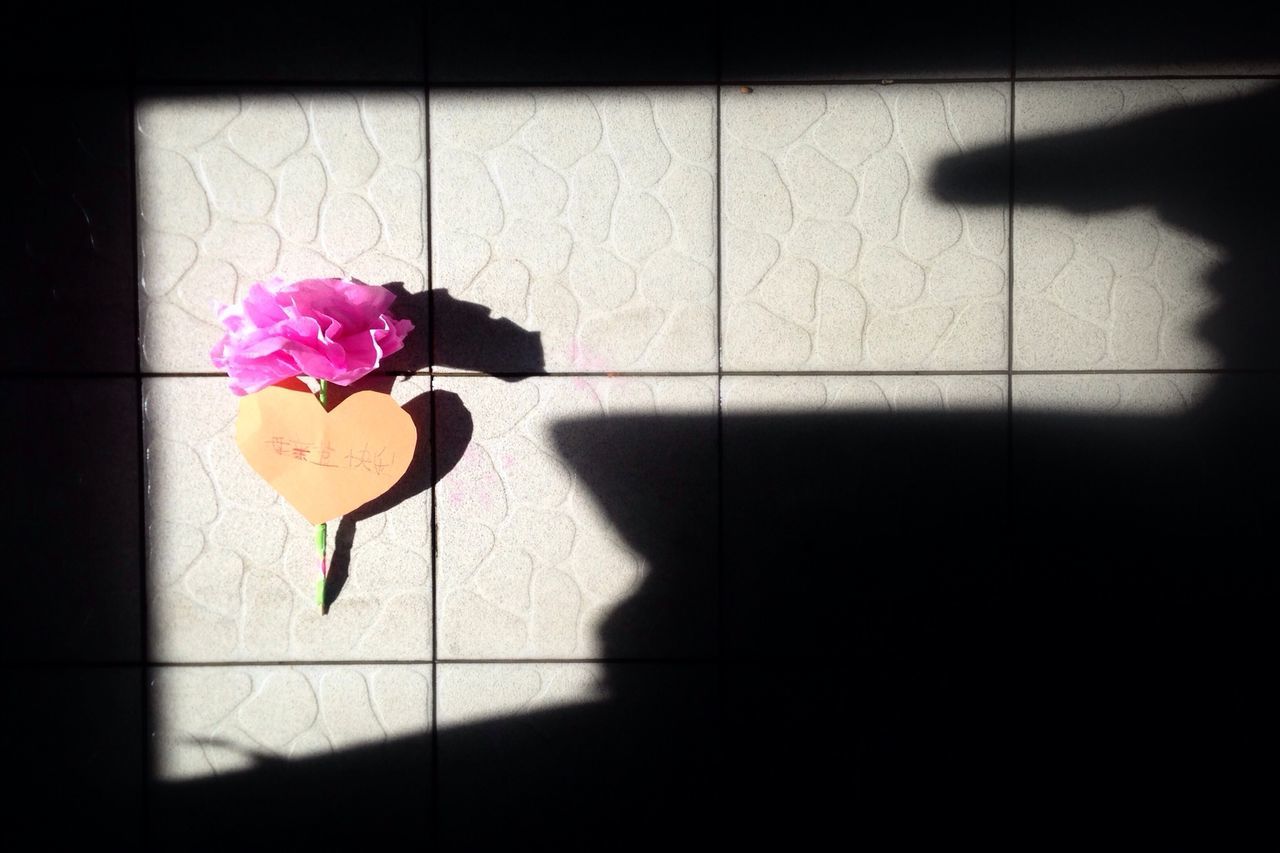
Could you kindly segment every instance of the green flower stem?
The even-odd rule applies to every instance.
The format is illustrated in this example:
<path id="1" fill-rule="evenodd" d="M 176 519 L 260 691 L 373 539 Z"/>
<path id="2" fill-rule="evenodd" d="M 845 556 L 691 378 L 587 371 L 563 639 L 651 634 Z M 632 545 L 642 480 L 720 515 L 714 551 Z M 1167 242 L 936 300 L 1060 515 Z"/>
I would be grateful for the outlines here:
<path id="1" fill-rule="evenodd" d="M 315 526 L 315 540 L 319 558 L 320 576 L 317 582 L 316 591 L 316 597 L 317 605 L 323 615 L 325 611 L 325 585 L 327 574 L 326 556 L 327 552 L 327 522 L 323 522 Z M 320 378 L 319 383 L 318 398 L 323 408 L 327 411 L 328 407 L 328 384 L 326 380 Z"/>

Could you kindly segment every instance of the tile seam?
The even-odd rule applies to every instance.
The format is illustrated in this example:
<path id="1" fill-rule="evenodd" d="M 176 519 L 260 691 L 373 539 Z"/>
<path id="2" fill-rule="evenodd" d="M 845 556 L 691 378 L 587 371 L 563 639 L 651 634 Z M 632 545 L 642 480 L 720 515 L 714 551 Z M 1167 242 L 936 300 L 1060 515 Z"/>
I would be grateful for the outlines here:
<path id="1" fill-rule="evenodd" d="M 1009 531 L 1013 529 L 1012 508 L 1014 504 L 1014 407 L 1013 400 L 1014 386 L 1014 342 L 1015 338 L 1014 311 L 1015 266 L 1014 245 L 1016 186 L 1016 100 L 1017 78 L 1017 43 L 1016 4 L 1010 3 L 1009 27 L 1010 67 L 1008 125 L 1008 138 L 1007 261 L 1006 390 L 1006 507 L 1008 512 L 1006 519 Z"/>
<path id="2" fill-rule="evenodd" d="M 434 250 L 433 237 L 435 221 L 432 200 L 431 91 L 429 77 L 429 12 L 424 16 L 423 34 L 424 155 L 425 159 L 424 200 L 424 216 L 426 223 L 426 276 L 428 296 L 428 339 L 427 348 L 429 387 L 430 494 L 429 498 L 431 543 L 431 642 L 430 753 L 428 804 L 428 838 L 435 843 L 439 835 L 439 744 L 438 729 L 439 663 L 437 627 L 439 622 L 437 589 L 439 534 L 436 473 L 438 469 L 436 399 L 435 389 L 436 373 L 434 282 Z"/>
<path id="3" fill-rule="evenodd" d="M 137 107 L 139 96 L 133 31 L 129 28 L 126 38 L 128 84 L 127 113 L 128 123 L 127 148 L 130 197 L 129 226 L 132 245 L 131 291 L 134 309 L 133 348 L 133 375 L 136 428 L 138 523 L 139 615 L 140 665 L 139 669 L 140 709 L 139 749 L 141 756 L 139 787 L 139 840 L 144 848 L 149 847 L 150 823 L 150 789 L 153 759 L 150 736 L 153 708 L 149 675 L 151 652 L 148 603 L 149 573 L 147 525 L 146 438 L 145 431 L 142 347 L 142 310 L 139 217 L 139 176 L 136 147 Z"/>

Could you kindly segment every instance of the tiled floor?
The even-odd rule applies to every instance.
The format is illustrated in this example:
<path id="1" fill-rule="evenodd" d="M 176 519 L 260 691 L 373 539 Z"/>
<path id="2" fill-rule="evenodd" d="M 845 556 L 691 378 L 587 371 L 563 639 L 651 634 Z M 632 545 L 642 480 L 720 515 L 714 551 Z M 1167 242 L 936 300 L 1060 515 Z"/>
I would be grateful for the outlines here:
<path id="1" fill-rule="evenodd" d="M 651 769 L 699 738 L 708 704 L 732 698 L 724 717 L 750 730 L 775 725 L 807 748 L 876 767 L 877 755 L 810 729 L 804 696 L 822 696 L 821 723 L 845 713 L 926 753 L 946 737 L 916 710 L 981 688 L 993 648 L 974 624 L 1006 625 L 982 585 L 1011 566 L 1068 552 L 1115 560 L 1099 529 L 1140 537 L 1213 536 L 1215 527 L 1183 513 L 1177 477 L 1132 486 L 1113 464 L 1177 446 L 1192 477 L 1247 471 L 1252 460 L 1220 425 L 1272 410 L 1276 348 L 1241 317 L 1224 271 L 1250 248 L 1213 227 L 1230 156 L 1210 152 L 1186 175 L 1146 153 L 1187 128 L 1248 123 L 1273 100 L 1275 65 L 1208 55 L 1072 69 L 1041 47 L 1034 15 L 1016 30 L 1033 48 L 1017 59 L 977 16 L 973 57 L 919 54 L 917 75 L 871 53 L 838 72 L 818 67 L 841 55 L 829 21 L 788 22 L 786 31 L 821 48 L 805 71 L 780 50 L 750 70 L 753 44 L 782 36 L 740 19 L 719 47 L 634 84 L 626 70 L 565 82 L 559 58 L 524 44 L 493 74 L 480 73 L 440 30 L 430 31 L 431 60 L 402 38 L 377 86 L 332 85 L 306 61 L 275 90 L 160 51 L 140 62 L 134 113 L 137 277 L 124 288 L 99 287 L 106 315 L 137 297 L 137 365 L 106 345 L 72 368 L 99 375 L 5 378 L 4 391 L 41 415 L 5 420 L 6 438 L 38 428 L 78 470 L 116 479 L 111 496 L 76 489 L 76 474 L 48 477 L 41 459 L 20 459 L 32 502 L 12 515 L 21 523 L 74 494 L 76 516 L 53 554 L 109 553 L 125 571 L 78 582 L 68 570 L 40 575 L 58 640 L 10 644 L 5 658 L 100 664 L 112 691 L 137 694 L 116 711 L 147 738 L 150 779 L 178 797 L 294 761 L 361 760 L 370 744 L 413 743 L 408 788 L 436 791 L 455 833 L 473 832 L 490 783 L 516 798 L 540 782 L 530 769 L 568 754 Z M 314 605 L 313 531 L 245 463 L 232 438 L 236 401 L 207 359 L 218 333 L 212 303 L 237 300 L 254 280 L 340 275 L 396 285 L 418 336 L 377 382 L 413 413 L 423 439 L 412 488 L 393 507 L 330 524 L 330 551 L 345 576 L 325 616 Z M 131 225 L 113 224 L 93 250 L 119 268 Z M 1260 522 L 1216 493 L 1206 515 L 1254 531 Z M 1063 490 L 1037 473 L 1075 467 L 1082 480 Z M 861 681 L 829 675 L 854 658 L 872 673 Z M 42 370 L 32 347 L 13 347 L 19 370 Z M 690 12 L 689 44 L 712 25 Z M 887 773 L 885 792 L 914 771 Z M 829 665 L 821 690 L 804 680 Z"/>
<path id="2" fill-rule="evenodd" d="M 1143 376 L 1141 370 L 1220 366 L 1193 326 L 1211 302 L 1201 279 L 1219 256 L 1211 243 L 1140 206 L 1088 215 L 1055 208 L 1009 141 L 1072 134 L 1257 88 L 1227 81 L 1077 82 L 576 89 L 442 89 L 425 100 L 414 91 L 148 96 L 137 108 L 147 494 L 149 662 L 218 665 L 226 672 L 172 670 L 155 682 L 161 775 L 223 768 L 230 757 L 168 755 L 178 733 L 192 732 L 280 752 L 342 745 L 341 725 L 316 724 L 315 697 L 333 714 L 349 690 L 316 686 L 359 677 L 363 734 L 380 737 L 363 667 L 403 661 L 420 675 L 442 661 L 506 661 L 458 669 L 440 720 L 500 716 L 544 696 L 543 672 L 514 662 L 710 656 L 716 651 L 714 528 L 718 466 L 751 464 L 716 446 L 716 419 L 752 415 L 990 413 L 1030 410 L 1166 414 L 1192 407 L 1211 380 L 1201 374 Z M 394 381 L 396 400 L 436 395 L 431 432 L 440 484 L 355 525 L 348 537 L 350 579 L 324 617 L 311 605 L 310 529 L 242 462 L 231 436 L 235 399 L 207 374 L 213 299 L 231 300 L 261 276 L 347 275 L 421 291 L 427 279 L 425 164 L 429 161 L 433 286 L 538 336 L 541 345 Z M 708 508 L 703 582 L 683 633 L 621 632 L 610 622 L 653 581 L 655 553 L 627 527 L 624 508 L 639 492 L 613 503 L 593 465 L 610 465 L 606 479 L 626 484 L 668 451 L 660 428 L 634 448 L 625 429 L 595 437 L 593 425 L 683 419 L 703 433 L 681 468 L 686 500 Z M 251 713 L 276 701 L 277 682 L 307 698 L 307 720 Z M 226 714 L 184 707 L 205 700 L 194 675 L 226 685 Z M 1126 370 L 1122 376 L 1014 376 L 1021 369 Z M 936 176 L 966 169 L 972 172 L 939 189 Z M 610 453 L 593 455 L 580 448 L 611 439 Z M 427 706 L 399 716 L 429 724 Z M 442 347 L 456 330 L 435 326 Z"/>
<path id="3" fill-rule="evenodd" d="M 230 303 L 242 298 L 251 282 L 268 279 L 344 276 L 383 283 L 400 282 L 410 294 L 426 290 L 424 94 L 421 90 L 385 90 L 373 92 L 239 94 L 204 97 L 151 96 L 137 104 L 139 245 L 143 369 L 163 373 L 208 371 L 208 352 L 219 335 L 210 302 Z"/>

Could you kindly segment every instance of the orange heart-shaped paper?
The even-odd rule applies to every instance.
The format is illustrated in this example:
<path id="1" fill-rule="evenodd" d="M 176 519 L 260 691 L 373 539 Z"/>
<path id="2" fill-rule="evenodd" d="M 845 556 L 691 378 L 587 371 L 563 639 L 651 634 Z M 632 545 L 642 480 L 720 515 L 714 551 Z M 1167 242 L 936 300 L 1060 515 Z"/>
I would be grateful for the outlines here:
<path id="1" fill-rule="evenodd" d="M 410 416 L 388 394 L 371 391 L 354 393 L 328 412 L 305 387 L 276 385 L 242 397 L 236 424 L 236 440 L 248 463 L 312 524 L 324 523 L 356 509 L 388 491 L 407 472 L 416 444 L 416 428 Z"/>

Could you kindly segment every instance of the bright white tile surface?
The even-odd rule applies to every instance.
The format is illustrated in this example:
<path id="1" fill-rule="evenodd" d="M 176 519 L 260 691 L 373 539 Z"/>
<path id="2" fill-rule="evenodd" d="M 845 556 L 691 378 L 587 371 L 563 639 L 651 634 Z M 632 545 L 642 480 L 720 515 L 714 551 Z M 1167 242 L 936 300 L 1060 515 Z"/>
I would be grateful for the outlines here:
<path id="1" fill-rule="evenodd" d="M 761 86 L 748 93 L 729 87 L 722 89 L 722 245 L 723 365 L 725 369 L 999 369 L 1006 361 L 1007 236 L 1004 207 L 959 207 L 932 196 L 929 184 L 932 169 L 942 158 L 1008 141 L 1009 86 L 992 84 L 904 85 L 887 86 Z"/>
<path id="2" fill-rule="evenodd" d="M 253 766 L 260 758 L 301 758 L 395 738 L 429 733 L 431 722 L 432 673 L 429 665 L 333 665 L 321 666 L 168 667 L 152 670 L 150 684 L 153 706 L 153 743 L 156 777 L 168 781 L 230 772 Z"/>
<path id="3" fill-rule="evenodd" d="M 1025 201 L 1026 182 L 1019 177 L 1020 196 L 1014 212 L 1014 367 L 1024 369 L 1183 369 L 1221 366 L 1221 355 L 1206 343 L 1196 326 L 1214 310 L 1215 296 L 1205 278 L 1227 257 L 1222 249 L 1202 236 L 1168 222 L 1150 205 L 1083 214 Z M 1088 129 L 1118 126 L 1141 115 L 1234 96 L 1249 90 L 1250 84 L 1237 81 L 1103 81 L 1018 84 L 1016 134 L 1019 145 Z M 1103 204 L 1112 188 L 1099 185 L 1094 196 Z M 1021 152 L 1016 156 L 1020 175 L 1026 162 Z M 1040 166 L 1052 173 L 1052 164 Z"/>
<path id="4" fill-rule="evenodd" d="M 249 467 L 235 442 L 234 423 L 238 402 L 221 378 L 164 378 L 145 380 L 147 574 L 151 659 L 160 662 L 320 660 L 421 660 L 431 658 L 430 504 L 425 492 L 356 525 L 347 583 L 326 616 L 319 613 L 314 598 L 317 564 L 312 527 Z M 397 381 L 392 395 L 402 404 L 429 390 L 426 378 Z M 329 553 L 332 560 L 339 524 L 329 522 Z"/>
<path id="5" fill-rule="evenodd" d="M 689 414 L 705 417 L 708 437 L 705 470 L 692 475 L 708 485 L 707 501 L 714 501 L 716 387 L 714 378 L 631 378 L 536 378 L 508 384 L 492 378 L 437 379 L 436 388 L 458 394 L 473 418 L 474 432 L 462 460 L 439 482 L 437 502 L 439 547 L 437 569 L 440 657 L 445 658 L 588 657 L 603 655 L 602 627 L 613 610 L 639 590 L 650 568 L 621 536 L 597 499 L 557 450 L 551 430 L 566 418 L 610 418 L 624 415 Z M 638 448 L 618 448 L 620 463 L 633 464 Z"/>
<path id="6" fill-rule="evenodd" d="M 446 90 L 431 93 L 431 117 L 434 286 L 465 300 L 489 305 L 494 313 L 542 335 L 547 370 L 714 370 L 716 325 L 715 90 L 706 88 L 624 89 Z M 531 365 L 511 363 L 504 370 L 530 369 Z"/>
<path id="7" fill-rule="evenodd" d="M 143 368 L 157 372 L 210 371 L 208 352 L 219 336 L 212 301 L 228 303 L 244 296 L 250 283 L 277 275 L 287 279 L 349 276 L 377 286 L 401 281 L 411 293 L 426 289 L 424 105 L 421 91 L 409 89 L 359 92 L 234 94 L 213 96 L 169 95 L 141 99 L 136 112 Z"/>

